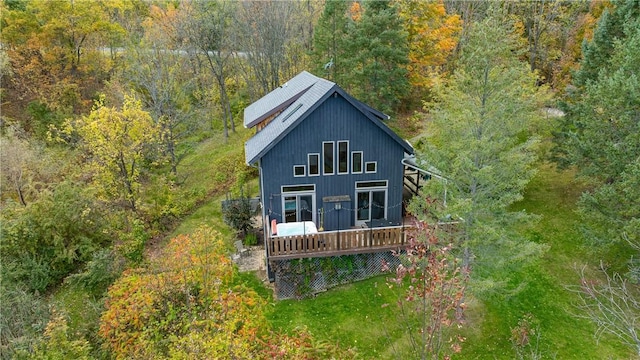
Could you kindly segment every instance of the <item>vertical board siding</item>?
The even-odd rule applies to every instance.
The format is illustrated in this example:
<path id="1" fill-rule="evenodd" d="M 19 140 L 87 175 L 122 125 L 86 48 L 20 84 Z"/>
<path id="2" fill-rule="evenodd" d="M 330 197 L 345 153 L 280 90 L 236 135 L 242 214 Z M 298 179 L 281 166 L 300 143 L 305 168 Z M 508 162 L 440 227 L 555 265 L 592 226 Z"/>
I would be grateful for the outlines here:
<path id="1" fill-rule="evenodd" d="M 281 185 L 316 184 L 316 210 L 325 207 L 324 230 L 332 230 L 339 229 L 346 229 L 354 226 L 356 202 L 355 195 L 355 181 L 388 180 L 387 218 L 392 221 L 400 221 L 402 208 L 399 204 L 402 200 L 402 182 L 403 168 L 401 161 L 404 155 L 404 149 L 392 138 L 350 103 L 339 95 L 330 97 L 299 124 L 263 157 L 261 163 L 263 174 L 263 201 L 267 215 L 272 210 L 270 216 L 282 223 L 281 194 Z M 377 161 L 377 173 L 350 174 L 350 165 L 348 174 L 323 175 L 321 170 L 320 176 L 293 177 L 293 165 L 307 165 L 307 155 L 312 152 L 322 154 L 322 141 L 349 140 L 349 153 L 356 151 L 363 151 L 363 163 L 370 161 Z M 334 210 L 334 203 L 322 204 L 323 196 L 350 195 L 352 204 L 342 203 L 343 210 Z M 334 154 L 336 162 L 334 166 L 337 171 L 337 154 Z M 321 220 L 316 211 L 317 224 Z"/>

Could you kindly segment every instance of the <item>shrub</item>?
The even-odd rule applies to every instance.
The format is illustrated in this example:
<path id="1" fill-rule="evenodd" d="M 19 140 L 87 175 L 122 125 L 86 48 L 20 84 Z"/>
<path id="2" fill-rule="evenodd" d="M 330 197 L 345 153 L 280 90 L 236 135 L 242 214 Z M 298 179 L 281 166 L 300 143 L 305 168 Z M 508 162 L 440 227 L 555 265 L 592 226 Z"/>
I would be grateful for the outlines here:
<path id="1" fill-rule="evenodd" d="M 35 337 L 44 330 L 49 317 L 47 306 L 44 298 L 29 291 L 24 285 L 10 281 L 3 277 L 0 285 L 0 359 L 7 359 L 14 358 L 17 350 L 26 350 L 30 348 Z"/>
<path id="2" fill-rule="evenodd" d="M 124 268 L 123 260 L 111 249 L 102 249 L 94 253 L 90 261 L 86 265 L 84 271 L 68 276 L 65 281 L 71 284 L 80 286 L 89 292 L 99 297 L 106 291 L 109 285 L 119 277 Z"/>
<path id="3" fill-rule="evenodd" d="M 63 182 L 56 187 L 53 192 L 43 194 L 38 200 L 23 207 L 18 206 L 3 208 L 1 218 L 3 225 L 0 229 L 0 251 L 2 263 L 9 265 L 3 268 L 3 277 L 24 283 L 33 291 L 43 291 L 50 286 L 59 282 L 80 264 L 91 259 L 93 253 L 109 243 L 106 221 L 96 201 L 85 193 L 81 187 L 69 182 Z"/>
<path id="4" fill-rule="evenodd" d="M 222 208 L 223 218 L 226 223 L 240 233 L 243 237 L 247 235 L 249 231 L 253 226 L 253 216 L 249 199 L 246 197 L 242 197 L 237 199 L 223 201 Z"/>
<path id="5" fill-rule="evenodd" d="M 60 314 L 54 312 L 53 316 L 47 325 L 44 333 L 44 337 L 36 344 L 34 351 L 30 354 L 23 351 L 18 357 L 19 358 L 38 360 L 62 360 L 67 359 L 88 360 L 93 358 L 90 355 L 91 347 L 89 343 L 86 339 L 73 339 L 69 331 L 66 319 Z"/>
<path id="6" fill-rule="evenodd" d="M 244 239 L 244 244 L 248 246 L 254 246 L 258 244 L 258 238 L 256 234 L 254 233 L 250 233 L 246 235 Z"/>
<path id="7" fill-rule="evenodd" d="M 145 246 L 150 237 L 142 221 L 134 218 L 135 219 L 127 219 L 125 228 L 119 231 L 119 241 L 115 248 L 118 252 L 120 254 L 132 264 L 135 265 L 139 264 L 143 259 Z"/>
<path id="8" fill-rule="evenodd" d="M 171 240 L 161 256 L 151 260 L 149 267 L 128 270 L 109 289 L 106 304 L 106 309 L 101 318 L 99 334 L 103 338 L 105 346 L 118 358 L 152 358 L 169 356 L 176 358 L 253 358 L 258 332 L 266 326 L 262 308 L 264 303 L 254 291 L 233 284 L 233 264 L 224 254 L 228 251 L 221 235 L 207 228 L 197 230 L 193 235 L 181 235 Z"/>

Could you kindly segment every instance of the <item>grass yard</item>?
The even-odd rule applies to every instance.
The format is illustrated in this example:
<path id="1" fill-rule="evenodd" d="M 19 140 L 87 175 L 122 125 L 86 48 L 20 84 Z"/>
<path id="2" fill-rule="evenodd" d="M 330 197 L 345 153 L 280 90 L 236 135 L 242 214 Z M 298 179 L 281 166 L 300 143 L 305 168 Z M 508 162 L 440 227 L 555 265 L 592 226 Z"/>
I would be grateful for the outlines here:
<path id="1" fill-rule="evenodd" d="M 542 165 L 538 174 L 529 186 L 524 199 L 513 208 L 540 215 L 541 219 L 536 225 L 522 230 L 523 235 L 534 241 L 550 245 L 549 250 L 539 262 L 512 275 L 512 283 L 523 286 L 519 293 L 509 296 L 496 296 L 484 300 L 471 299 L 467 315 L 468 324 L 462 331 L 466 339 L 461 353 L 454 357 L 460 359 L 512 359 L 517 357 L 510 340 L 511 331 L 525 315 L 531 315 L 531 325 L 538 330 L 539 342 L 533 342 L 537 349 L 532 348 L 542 359 L 633 359 L 632 353 L 614 339 L 606 336 L 597 341 L 593 336 L 595 328 L 591 322 L 575 317 L 575 295 L 565 290 L 565 285 L 578 283 L 578 276 L 574 269 L 584 264 L 597 264 L 591 253 L 583 247 L 583 241 L 577 228 L 579 220 L 573 210 L 583 187 L 575 182 L 572 171 L 559 172 L 549 165 Z M 384 276 L 330 290 L 312 299 L 299 301 L 291 300 L 275 302 L 269 317 L 274 326 L 287 331 L 300 326 L 305 326 L 320 339 L 356 348 L 362 358 L 402 358 L 392 345 L 402 347 L 403 339 L 402 330 L 393 313 L 395 294 L 386 288 Z M 382 303 L 391 303 L 390 307 L 382 308 Z"/>

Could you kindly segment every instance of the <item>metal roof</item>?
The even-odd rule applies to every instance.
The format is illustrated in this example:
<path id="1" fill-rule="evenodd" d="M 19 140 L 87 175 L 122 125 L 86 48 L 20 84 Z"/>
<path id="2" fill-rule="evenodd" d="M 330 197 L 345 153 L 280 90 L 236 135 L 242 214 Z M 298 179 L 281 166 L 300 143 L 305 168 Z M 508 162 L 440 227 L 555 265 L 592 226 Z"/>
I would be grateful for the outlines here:
<path id="1" fill-rule="evenodd" d="M 248 128 L 255 126 L 263 120 L 272 115 L 285 108 L 296 100 L 318 81 L 330 83 L 329 81 L 317 77 L 305 71 L 303 72 L 248 106 L 244 111 L 244 126 Z"/>
<path id="2" fill-rule="evenodd" d="M 315 76 L 305 71 L 295 77 L 247 107 L 244 116 L 245 127 L 252 127 L 272 115 L 277 114 L 268 124 L 245 143 L 246 164 L 253 164 L 266 153 L 295 127 L 298 123 L 312 112 L 330 96 L 337 92 L 395 140 L 409 153 L 413 153 L 413 147 L 406 141 L 402 139 L 385 125 L 381 120 L 390 118 L 388 116 L 353 98 L 333 82 Z"/>

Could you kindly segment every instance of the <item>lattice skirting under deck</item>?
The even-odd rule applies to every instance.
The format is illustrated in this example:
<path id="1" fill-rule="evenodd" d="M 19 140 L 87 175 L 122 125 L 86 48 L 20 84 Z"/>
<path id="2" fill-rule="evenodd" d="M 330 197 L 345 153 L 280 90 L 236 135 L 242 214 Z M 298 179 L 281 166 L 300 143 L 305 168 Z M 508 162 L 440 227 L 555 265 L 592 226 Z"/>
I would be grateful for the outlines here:
<path id="1" fill-rule="evenodd" d="M 394 269 L 400 262 L 399 258 L 395 256 L 390 252 L 335 256 L 331 257 L 297 259 L 287 260 L 275 260 L 270 263 L 275 274 L 275 294 L 278 300 L 309 297 L 335 286 L 369 278 L 381 274 L 384 261 L 389 264 L 389 268 Z"/>

